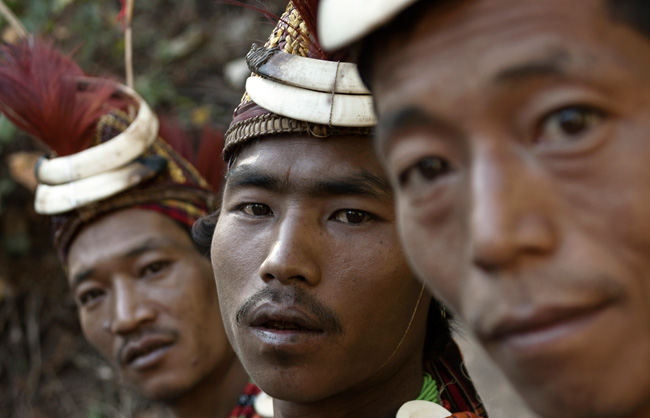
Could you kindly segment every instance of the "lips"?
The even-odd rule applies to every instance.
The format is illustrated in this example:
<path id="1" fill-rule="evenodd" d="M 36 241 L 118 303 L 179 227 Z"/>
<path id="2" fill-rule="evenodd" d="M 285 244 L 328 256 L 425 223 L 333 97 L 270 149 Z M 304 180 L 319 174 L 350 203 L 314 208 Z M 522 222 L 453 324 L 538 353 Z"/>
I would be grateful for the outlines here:
<path id="1" fill-rule="evenodd" d="M 174 336 L 170 334 L 149 334 L 130 342 L 121 350 L 120 357 L 120 363 L 131 368 L 142 369 L 153 366 L 159 362 L 167 351 L 175 342 Z"/>
<path id="2" fill-rule="evenodd" d="M 326 329 L 326 325 L 303 310 L 295 306 L 281 306 L 270 304 L 265 304 L 252 311 L 248 322 L 251 327 L 272 332 L 289 333 L 323 333 Z"/>
<path id="3" fill-rule="evenodd" d="M 531 309 L 526 309 L 523 314 L 519 313 L 512 313 L 503 315 L 493 323 L 494 325 L 476 329 L 479 338 L 488 343 L 504 343 L 521 352 L 531 352 L 548 350 L 553 349 L 553 345 L 576 335 L 587 328 L 609 306 L 611 301 L 601 301 L 603 302 L 565 306 L 542 306 Z"/>

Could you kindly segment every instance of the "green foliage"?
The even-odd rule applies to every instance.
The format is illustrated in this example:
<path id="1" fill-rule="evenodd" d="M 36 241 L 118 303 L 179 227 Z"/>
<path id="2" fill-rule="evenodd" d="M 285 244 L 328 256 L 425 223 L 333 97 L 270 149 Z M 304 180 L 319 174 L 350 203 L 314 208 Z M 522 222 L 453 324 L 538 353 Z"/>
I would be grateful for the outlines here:
<path id="1" fill-rule="evenodd" d="M 7 144 L 12 141 L 16 133 L 16 128 L 4 115 L 0 115 L 0 153 Z"/>
<path id="2" fill-rule="evenodd" d="M 17 129 L 4 116 L 0 116 L 0 156 L 3 150 L 13 139 Z M 15 186 L 13 180 L 7 174 L 0 171 L 0 216 L 3 212 L 3 197 L 12 192 Z"/>

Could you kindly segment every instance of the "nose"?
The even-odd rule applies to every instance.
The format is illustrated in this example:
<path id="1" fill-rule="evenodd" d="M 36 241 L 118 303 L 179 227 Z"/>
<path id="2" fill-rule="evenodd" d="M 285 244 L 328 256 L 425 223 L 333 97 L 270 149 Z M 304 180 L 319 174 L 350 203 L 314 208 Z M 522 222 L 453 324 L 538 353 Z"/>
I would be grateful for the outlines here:
<path id="1" fill-rule="evenodd" d="M 489 271 L 514 268 L 526 257 L 541 256 L 552 252 L 557 244 L 557 234 L 553 211 L 556 198 L 541 166 L 537 165 L 534 158 L 517 149 L 483 147 L 475 152 L 472 176 L 472 207 L 471 224 L 472 253 L 474 264 L 480 268 Z"/>
<path id="2" fill-rule="evenodd" d="M 136 331 L 143 325 L 153 321 L 156 316 L 155 308 L 147 301 L 146 296 L 140 293 L 135 278 L 120 278 L 114 281 L 113 294 L 113 312 L 109 327 L 110 331 L 115 334 L 126 334 Z"/>
<path id="3" fill-rule="evenodd" d="M 321 274 L 319 260 L 323 253 L 318 249 L 321 233 L 318 221 L 311 221 L 305 216 L 288 214 L 277 222 L 273 231 L 270 235 L 270 243 L 267 255 L 260 267 L 259 272 L 260 278 L 265 281 L 277 280 L 283 284 L 301 282 L 313 286 L 319 282 Z"/>

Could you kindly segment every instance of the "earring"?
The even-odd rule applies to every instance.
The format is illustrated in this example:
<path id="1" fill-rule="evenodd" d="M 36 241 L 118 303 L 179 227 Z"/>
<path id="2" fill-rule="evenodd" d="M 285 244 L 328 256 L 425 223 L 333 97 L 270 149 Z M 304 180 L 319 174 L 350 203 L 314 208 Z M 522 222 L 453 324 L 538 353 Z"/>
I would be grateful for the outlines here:
<path id="1" fill-rule="evenodd" d="M 446 309 L 445 307 L 441 305 L 440 308 L 440 314 L 443 319 L 447 317 Z"/>

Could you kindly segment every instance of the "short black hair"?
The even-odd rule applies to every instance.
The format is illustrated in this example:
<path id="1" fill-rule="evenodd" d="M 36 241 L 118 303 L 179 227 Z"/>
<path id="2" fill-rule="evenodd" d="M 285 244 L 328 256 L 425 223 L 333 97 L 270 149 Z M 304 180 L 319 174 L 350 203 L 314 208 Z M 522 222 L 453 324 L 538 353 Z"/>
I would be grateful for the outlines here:
<path id="1" fill-rule="evenodd" d="M 215 213 L 202 217 L 195 221 L 191 230 L 191 236 L 195 246 L 201 255 L 209 259 L 210 259 L 211 245 L 216 225 L 219 215 L 219 211 L 216 211 Z"/>
<path id="2" fill-rule="evenodd" d="M 431 303 L 429 307 L 427 319 L 427 328 L 424 347 L 424 360 L 432 360 L 442 355 L 452 341 L 453 321 L 453 315 L 445 309 L 441 303 L 432 297 Z"/>
<path id="3" fill-rule="evenodd" d="M 457 0 L 421 0 L 404 10 L 388 24 L 375 31 L 361 42 L 358 57 L 358 68 L 362 79 L 369 89 L 372 90 L 372 56 L 382 49 L 378 46 L 383 45 L 382 40 L 399 33 L 402 39 L 404 34 L 408 34 L 413 25 L 427 10 L 447 4 L 457 3 Z M 650 39 L 650 0 L 603 0 L 607 7 L 613 20 L 627 25 Z"/>

